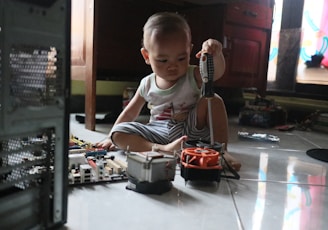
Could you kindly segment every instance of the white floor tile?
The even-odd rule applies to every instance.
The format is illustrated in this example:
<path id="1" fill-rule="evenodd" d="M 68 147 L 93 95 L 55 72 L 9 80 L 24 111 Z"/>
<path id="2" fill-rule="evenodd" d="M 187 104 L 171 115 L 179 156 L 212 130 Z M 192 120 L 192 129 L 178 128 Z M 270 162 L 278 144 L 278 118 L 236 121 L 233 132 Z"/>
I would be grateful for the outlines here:
<path id="1" fill-rule="evenodd" d="M 199 230 L 222 229 L 237 230 L 242 229 L 259 230 L 294 229 L 319 230 L 328 229 L 328 204 L 327 175 L 328 163 L 319 161 L 306 155 L 307 150 L 313 148 L 328 148 L 328 134 L 296 130 L 288 132 L 282 132 L 272 129 L 266 129 L 239 126 L 237 119 L 233 118 L 229 121 L 230 129 L 230 141 L 228 151 L 242 162 L 242 167 L 240 173 L 240 180 L 222 179 L 220 183 L 212 182 L 202 183 L 188 182 L 186 185 L 178 170 L 171 190 L 161 195 L 147 195 L 138 193 L 125 189 L 126 181 L 85 186 L 70 187 L 68 209 L 68 220 L 65 228 L 73 230 L 104 229 L 131 229 L 136 230 L 159 229 L 178 229 Z M 83 130 L 83 124 L 71 121 L 71 133 L 90 142 L 96 142 L 105 137 L 110 126 L 96 125 L 100 131 L 94 132 Z M 240 130 L 273 134 L 280 137 L 280 143 L 241 140 L 236 133 Z"/>

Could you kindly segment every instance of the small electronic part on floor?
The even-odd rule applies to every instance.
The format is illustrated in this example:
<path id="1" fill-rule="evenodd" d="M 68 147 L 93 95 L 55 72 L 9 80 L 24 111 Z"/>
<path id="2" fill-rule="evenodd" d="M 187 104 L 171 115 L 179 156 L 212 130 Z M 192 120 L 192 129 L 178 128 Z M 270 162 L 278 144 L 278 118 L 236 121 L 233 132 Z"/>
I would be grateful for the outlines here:
<path id="1" fill-rule="evenodd" d="M 68 154 L 69 160 L 69 185 L 78 185 L 95 183 L 106 182 L 110 182 L 123 180 L 127 180 L 126 172 L 127 166 L 127 162 L 117 158 L 113 155 L 109 155 L 107 151 L 101 148 L 96 148 L 90 143 L 80 140 L 76 137 L 72 136 L 70 140 L 69 155 Z"/>

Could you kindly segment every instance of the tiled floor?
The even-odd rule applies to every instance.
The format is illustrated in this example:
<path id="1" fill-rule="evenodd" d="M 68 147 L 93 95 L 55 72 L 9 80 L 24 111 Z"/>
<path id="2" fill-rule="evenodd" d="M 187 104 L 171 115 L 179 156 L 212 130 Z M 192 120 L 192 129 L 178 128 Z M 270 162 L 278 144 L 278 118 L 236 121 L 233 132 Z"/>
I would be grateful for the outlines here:
<path id="1" fill-rule="evenodd" d="M 295 229 L 313 230 L 328 229 L 328 203 L 327 174 L 328 164 L 306 156 L 306 150 L 314 148 L 328 148 L 328 135 L 309 131 L 298 131 L 282 132 L 271 129 L 264 129 L 239 126 L 237 118 L 230 118 L 230 143 L 228 149 L 230 153 L 239 158 L 243 165 L 240 174 L 240 180 L 222 179 L 220 183 L 186 183 L 177 170 L 172 190 L 161 195 L 144 195 L 125 189 L 126 181 L 120 182 L 86 186 L 70 187 L 68 205 L 68 221 L 64 228 L 72 230 L 103 229 L 122 229 L 145 230 L 162 229 L 185 230 L 250 229 L 255 230 L 260 229 L 271 230 L 284 229 L 288 230 Z M 83 126 L 72 119 L 71 124 L 71 133 L 91 142 L 95 142 L 105 137 L 111 125 L 97 125 L 96 132 L 83 130 Z M 237 133 L 241 131 L 268 133 L 280 136 L 280 143 L 275 143 L 252 141 L 239 139 Z"/>

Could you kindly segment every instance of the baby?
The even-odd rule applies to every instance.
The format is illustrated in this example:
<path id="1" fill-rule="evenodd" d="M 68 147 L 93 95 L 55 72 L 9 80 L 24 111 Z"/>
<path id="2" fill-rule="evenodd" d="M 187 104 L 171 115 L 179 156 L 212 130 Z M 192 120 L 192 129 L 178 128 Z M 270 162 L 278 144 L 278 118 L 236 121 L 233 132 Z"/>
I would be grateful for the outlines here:
<path id="1" fill-rule="evenodd" d="M 134 96 L 116 120 L 108 138 L 96 144 L 99 147 L 110 149 L 117 148 L 135 151 L 150 151 L 155 145 L 158 150 L 169 152 L 181 149 L 181 144 L 187 140 L 209 140 L 210 136 L 208 113 L 208 99 L 201 97 L 202 80 L 198 66 L 189 64 L 191 51 L 193 47 L 190 27 L 184 18 L 177 13 L 161 12 L 153 15 L 148 19 L 143 29 L 143 45 L 141 53 L 146 63 L 151 66 L 153 72 L 142 79 Z M 221 97 L 216 95 L 210 100 L 213 120 L 213 133 L 214 141 L 224 144 L 227 149 L 228 137 L 228 128 L 227 115 L 224 103 Z M 214 69 L 213 81 L 219 79 L 225 71 L 225 62 L 222 52 L 222 44 L 214 39 L 209 39 L 203 42 L 201 50 L 195 55 L 198 59 L 203 52 L 213 55 Z M 146 102 L 150 111 L 150 118 L 149 123 L 143 124 L 135 121 Z M 237 172 L 242 164 L 225 151 L 225 158 Z"/>

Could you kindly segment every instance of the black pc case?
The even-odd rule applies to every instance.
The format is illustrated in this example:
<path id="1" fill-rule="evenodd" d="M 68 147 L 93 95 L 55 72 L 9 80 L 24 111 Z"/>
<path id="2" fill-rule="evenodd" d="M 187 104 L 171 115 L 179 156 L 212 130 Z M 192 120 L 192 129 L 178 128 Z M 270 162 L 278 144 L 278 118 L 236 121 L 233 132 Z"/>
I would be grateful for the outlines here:
<path id="1" fill-rule="evenodd" d="M 67 220 L 68 151 L 69 129 L 69 115 L 68 110 L 70 91 L 70 1 L 66 0 L 0 0 L 0 229 L 50 229 L 62 226 Z"/>

